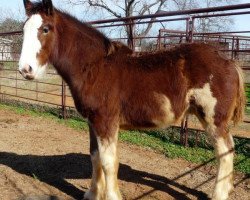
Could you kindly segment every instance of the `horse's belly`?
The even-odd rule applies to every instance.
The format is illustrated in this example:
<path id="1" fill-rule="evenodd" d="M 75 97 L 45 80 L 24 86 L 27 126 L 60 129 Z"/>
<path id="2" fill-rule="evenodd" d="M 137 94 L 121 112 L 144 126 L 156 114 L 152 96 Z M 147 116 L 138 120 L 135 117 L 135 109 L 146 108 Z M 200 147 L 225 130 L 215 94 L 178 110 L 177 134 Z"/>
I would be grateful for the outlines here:
<path id="1" fill-rule="evenodd" d="M 127 128 L 125 129 L 132 128 L 164 128 L 172 124 L 175 120 L 175 115 L 172 108 L 170 100 L 164 95 L 162 94 L 154 94 L 154 98 L 150 101 L 146 101 L 141 103 L 142 104 L 135 105 L 131 105 L 127 104 L 125 114 L 126 115 L 122 116 L 120 124 L 121 128 Z"/>
<path id="2" fill-rule="evenodd" d="M 150 129 L 161 128 L 165 128 L 169 126 L 175 122 L 174 118 L 170 115 L 160 116 L 156 116 L 152 117 L 147 115 L 142 116 L 139 118 L 131 118 L 128 120 L 121 120 L 120 125 L 121 128 L 124 129 Z"/>

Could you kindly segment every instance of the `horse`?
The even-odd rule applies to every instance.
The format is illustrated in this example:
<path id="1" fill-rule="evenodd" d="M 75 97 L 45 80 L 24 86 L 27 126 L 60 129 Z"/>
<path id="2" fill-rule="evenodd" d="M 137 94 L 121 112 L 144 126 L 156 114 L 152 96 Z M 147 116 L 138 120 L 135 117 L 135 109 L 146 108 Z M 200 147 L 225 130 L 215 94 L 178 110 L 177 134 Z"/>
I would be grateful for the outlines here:
<path id="1" fill-rule="evenodd" d="M 124 44 L 112 41 L 103 34 L 88 24 L 80 21 L 68 14 L 54 7 L 51 0 L 45 0 L 33 3 L 28 0 L 24 0 L 27 19 L 23 27 L 24 35 L 22 50 L 19 65 L 19 71 L 23 77 L 29 80 L 38 79 L 44 72 L 47 65 L 51 63 L 68 85 L 72 94 L 77 111 L 88 120 L 90 139 L 90 151 L 92 166 L 92 177 L 90 189 L 84 194 L 84 199 L 95 200 L 101 199 L 114 200 L 122 199 L 118 184 L 117 176 L 119 164 L 117 156 L 118 130 L 123 129 L 151 129 L 164 128 L 183 119 L 186 114 L 195 114 L 212 140 L 218 162 L 218 168 L 214 191 L 211 197 L 215 200 L 226 200 L 233 187 L 233 164 L 234 144 L 232 136 L 229 132 L 228 127 L 231 122 L 237 123 L 243 119 L 245 100 L 242 73 L 240 66 L 234 61 L 227 58 L 215 48 L 205 44 L 184 44 L 169 50 L 146 53 L 136 55 Z"/>

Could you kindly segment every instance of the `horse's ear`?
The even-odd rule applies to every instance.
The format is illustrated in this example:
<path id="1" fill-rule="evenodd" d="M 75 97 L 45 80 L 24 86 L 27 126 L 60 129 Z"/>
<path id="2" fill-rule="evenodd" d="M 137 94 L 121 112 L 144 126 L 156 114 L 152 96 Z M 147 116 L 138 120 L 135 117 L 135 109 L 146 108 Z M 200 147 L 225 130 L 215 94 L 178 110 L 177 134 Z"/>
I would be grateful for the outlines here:
<path id="1" fill-rule="evenodd" d="M 110 42 L 110 43 L 107 47 L 107 55 L 105 56 L 109 56 L 112 55 L 116 50 L 116 46 L 112 43 L 114 42 Z"/>
<path id="2" fill-rule="evenodd" d="M 31 1 L 27 0 L 23 0 L 24 5 L 25 9 L 27 15 L 29 15 L 30 11 L 33 7 L 33 5 Z"/>
<path id="3" fill-rule="evenodd" d="M 107 48 L 107 56 L 109 56 L 113 54 L 117 51 L 121 51 L 126 54 L 132 54 L 133 52 L 132 50 L 122 43 L 117 41 L 114 41 L 110 42 Z"/>
<path id="4" fill-rule="evenodd" d="M 53 13 L 53 7 L 52 0 L 44 0 L 42 1 L 44 10 L 45 11 L 47 15 L 52 15 Z"/>

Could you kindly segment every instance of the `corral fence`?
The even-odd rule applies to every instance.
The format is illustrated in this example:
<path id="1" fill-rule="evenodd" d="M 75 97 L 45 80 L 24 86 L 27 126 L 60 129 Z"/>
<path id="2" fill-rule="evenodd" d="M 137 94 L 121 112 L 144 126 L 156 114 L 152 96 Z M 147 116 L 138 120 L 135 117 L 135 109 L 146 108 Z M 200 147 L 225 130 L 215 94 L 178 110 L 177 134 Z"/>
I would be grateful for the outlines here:
<path id="1" fill-rule="evenodd" d="M 89 22 L 94 26 L 116 41 L 121 41 L 128 44 L 135 52 L 152 51 L 171 48 L 174 46 L 184 43 L 202 42 L 211 44 L 217 47 L 231 58 L 242 62 L 242 67 L 246 77 L 246 89 L 250 94 L 250 35 L 250 31 L 240 31 L 240 30 L 228 32 L 197 32 L 195 27 L 197 19 L 239 15 L 246 16 L 250 16 L 250 4 L 240 4 L 238 5 L 226 6 L 179 11 L 166 12 L 162 12 L 152 15 L 137 16 L 128 18 L 124 18 L 95 21 Z M 35 81 L 27 81 L 18 73 L 18 61 L 20 56 L 22 41 L 22 31 L 15 32 L 0 33 L 0 101 L 13 100 L 31 104 L 45 105 L 57 108 L 61 110 L 61 117 L 67 118 L 71 110 L 74 110 L 74 103 L 68 87 L 62 79 L 58 75 L 52 66 L 48 66 L 47 75 L 43 80 Z M 188 121 L 186 117 L 186 120 L 182 122 L 180 139 L 182 144 L 188 146 Z M 133 31 L 137 29 L 143 29 L 150 22 L 152 26 L 152 30 L 149 36 L 139 37 Z M 176 30 L 165 28 L 176 23 L 183 28 Z M 250 124 L 250 117 L 246 116 L 245 122 Z M 250 103 L 248 98 L 247 106 L 250 114 Z M 127 30 L 128 34 L 123 35 Z M 202 130 L 195 129 L 199 132 Z"/>

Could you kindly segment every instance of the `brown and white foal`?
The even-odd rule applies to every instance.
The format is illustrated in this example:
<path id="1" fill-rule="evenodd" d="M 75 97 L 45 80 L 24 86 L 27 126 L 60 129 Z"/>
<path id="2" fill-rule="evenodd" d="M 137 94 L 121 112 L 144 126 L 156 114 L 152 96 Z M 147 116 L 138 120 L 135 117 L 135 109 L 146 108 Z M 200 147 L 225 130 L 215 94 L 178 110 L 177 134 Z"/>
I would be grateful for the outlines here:
<path id="1" fill-rule="evenodd" d="M 24 27 L 24 40 L 19 69 L 21 74 L 27 79 L 36 79 L 43 73 L 47 64 L 51 63 L 69 86 L 78 111 L 89 120 L 90 134 L 90 150 L 93 169 L 93 174 L 91 188 L 85 194 L 85 199 L 99 199 L 118 200 L 122 198 L 118 187 L 117 175 L 118 169 L 117 149 L 118 129 L 163 128 L 182 119 L 188 113 L 195 114 L 200 120 L 207 132 L 212 138 L 218 161 L 218 171 L 213 199 L 224 200 L 228 198 L 229 193 L 233 187 L 233 153 L 234 145 L 232 137 L 228 130 L 228 124 L 232 120 L 236 123 L 242 119 L 245 104 L 243 82 L 240 69 L 234 62 L 229 60 L 214 48 L 203 44 L 186 44 L 172 50 L 134 56 L 129 48 L 117 42 L 112 42 L 102 34 L 90 26 L 79 21 L 66 13 L 53 8 L 51 0 L 45 0 L 39 3 L 32 3 L 28 0 L 23 0 L 28 18 Z"/>

